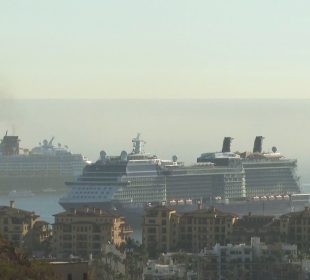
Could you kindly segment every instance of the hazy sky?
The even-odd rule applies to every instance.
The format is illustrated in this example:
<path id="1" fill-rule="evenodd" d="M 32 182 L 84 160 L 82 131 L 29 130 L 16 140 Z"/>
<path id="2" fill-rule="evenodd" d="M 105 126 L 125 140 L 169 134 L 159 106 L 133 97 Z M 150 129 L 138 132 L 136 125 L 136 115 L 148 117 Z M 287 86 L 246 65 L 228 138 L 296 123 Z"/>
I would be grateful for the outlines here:
<path id="1" fill-rule="evenodd" d="M 132 0 L 128 1 L 80 0 L 71 1 L 67 0 L 0 0 L 0 92 L 2 97 L 27 98 L 164 98 L 225 98 L 229 97 L 248 98 L 307 98 L 310 82 L 310 35 L 310 0 L 293 1 L 289 0 L 193 0 Z"/>

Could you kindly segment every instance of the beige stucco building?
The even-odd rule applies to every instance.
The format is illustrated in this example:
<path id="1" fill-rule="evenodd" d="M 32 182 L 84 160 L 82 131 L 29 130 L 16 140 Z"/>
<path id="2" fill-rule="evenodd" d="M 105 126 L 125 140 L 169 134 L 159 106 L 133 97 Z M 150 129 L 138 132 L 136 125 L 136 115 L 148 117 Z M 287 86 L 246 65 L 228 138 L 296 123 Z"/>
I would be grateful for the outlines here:
<path id="1" fill-rule="evenodd" d="M 233 226 L 238 217 L 234 214 L 221 211 L 213 207 L 206 209 L 201 209 L 191 212 L 185 213 L 181 216 L 180 221 L 180 228 L 179 232 L 180 246 L 184 249 L 188 251 L 195 252 L 199 252 L 203 248 L 210 248 L 217 243 L 222 244 L 226 244 L 230 241 L 230 237 L 233 230 Z"/>
<path id="2" fill-rule="evenodd" d="M 78 256 L 86 258 L 91 254 L 95 256 L 101 254 L 104 245 L 110 243 L 117 246 L 121 245 L 132 232 L 131 228 L 125 223 L 124 218 L 116 214 L 107 212 L 103 210 L 95 208 L 81 208 L 66 211 L 55 215 L 55 222 L 53 226 L 53 255 L 60 257 L 66 257 L 72 254 Z"/>
<path id="3" fill-rule="evenodd" d="M 39 221 L 39 215 L 37 215 L 33 212 L 26 211 L 15 207 L 15 202 L 11 201 L 9 206 L 0 206 L 0 235 L 5 239 L 11 242 L 16 246 L 21 247 L 31 246 L 34 241 L 37 241 L 38 243 L 42 242 L 49 237 L 50 233 L 47 222 Z"/>
<path id="4" fill-rule="evenodd" d="M 159 206 L 147 209 L 144 216 L 143 225 L 143 243 L 146 248 L 150 251 L 159 252 L 165 252 L 173 250 L 177 247 L 178 241 L 178 233 L 179 219 L 180 215 L 178 215 L 174 209 L 164 206 Z"/>
<path id="5" fill-rule="evenodd" d="M 143 228 L 143 243 L 151 255 L 155 255 L 159 252 L 164 252 L 177 250 L 181 249 L 193 252 L 197 252 L 203 248 L 212 246 L 217 243 L 224 244 L 229 241 L 229 238 L 233 229 L 233 225 L 238 217 L 233 214 L 220 211 L 212 207 L 208 209 L 200 209 L 195 211 L 184 213 L 177 213 L 174 209 L 164 206 L 157 206 L 146 210 L 144 217 Z"/>

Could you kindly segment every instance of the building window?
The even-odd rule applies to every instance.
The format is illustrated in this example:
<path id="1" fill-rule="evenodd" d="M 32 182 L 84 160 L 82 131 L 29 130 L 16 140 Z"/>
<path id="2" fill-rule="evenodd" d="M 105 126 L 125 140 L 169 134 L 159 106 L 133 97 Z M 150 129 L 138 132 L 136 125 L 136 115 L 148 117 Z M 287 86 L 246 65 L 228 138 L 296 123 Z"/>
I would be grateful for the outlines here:
<path id="1" fill-rule="evenodd" d="M 148 228 L 148 233 L 156 233 L 156 228 L 154 227 L 155 228 L 151 227 L 153 228 Z"/>

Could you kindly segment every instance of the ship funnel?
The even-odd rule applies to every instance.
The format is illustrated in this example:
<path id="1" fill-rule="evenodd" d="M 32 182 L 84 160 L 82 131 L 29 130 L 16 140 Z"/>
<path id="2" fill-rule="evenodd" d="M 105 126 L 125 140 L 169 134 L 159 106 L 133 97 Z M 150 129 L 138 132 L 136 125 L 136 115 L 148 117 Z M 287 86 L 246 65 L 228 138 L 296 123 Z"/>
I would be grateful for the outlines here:
<path id="1" fill-rule="evenodd" d="M 120 157 L 122 162 L 123 161 L 127 161 L 128 157 L 128 155 L 126 151 L 122 151 Z"/>
<path id="2" fill-rule="evenodd" d="M 253 149 L 253 153 L 262 153 L 262 145 L 264 137 L 262 136 L 256 136 Z"/>
<path id="3" fill-rule="evenodd" d="M 7 136 L 7 132 L 6 134 L 3 138 L 0 145 L 0 152 L 4 155 L 9 156 L 14 155 L 18 155 L 19 153 L 20 148 L 19 147 L 19 141 L 18 136 Z"/>
<path id="4" fill-rule="evenodd" d="M 100 159 L 101 161 L 105 161 L 106 159 L 106 155 L 107 155 L 105 151 L 101 151 L 100 154 Z"/>
<path id="5" fill-rule="evenodd" d="M 232 137 L 225 137 L 223 141 L 222 152 L 224 152 L 222 153 L 231 152 L 231 143 L 233 139 Z"/>

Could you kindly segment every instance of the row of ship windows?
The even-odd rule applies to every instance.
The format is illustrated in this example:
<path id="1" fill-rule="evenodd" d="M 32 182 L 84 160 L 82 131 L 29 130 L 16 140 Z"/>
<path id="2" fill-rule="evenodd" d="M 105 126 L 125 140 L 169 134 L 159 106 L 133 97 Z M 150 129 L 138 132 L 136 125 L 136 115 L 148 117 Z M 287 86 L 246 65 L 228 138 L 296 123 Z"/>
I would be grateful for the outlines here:
<path id="1" fill-rule="evenodd" d="M 130 202 L 134 201 L 139 202 L 156 201 L 158 200 L 159 201 L 163 201 L 165 200 L 165 196 L 161 195 L 157 196 L 152 196 L 151 198 L 148 196 L 142 196 L 136 197 L 133 199 L 132 197 L 128 196 L 121 196 L 117 198 L 120 200 L 128 200 L 126 201 Z"/>
<path id="2" fill-rule="evenodd" d="M 87 190 L 110 190 L 113 188 L 111 187 L 107 187 L 103 189 L 102 187 L 92 187 L 86 186 L 88 187 L 83 186 L 81 187 L 76 187 L 73 189 L 78 190 L 84 191 Z"/>
<path id="3" fill-rule="evenodd" d="M 90 199 L 101 198 L 105 199 L 108 197 L 106 196 L 71 196 L 71 198 L 76 199 Z"/>
<path id="4" fill-rule="evenodd" d="M 122 193 L 123 198 L 124 197 L 131 196 L 141 196 L 139 197 L 148 196 L 146 197 L 153 196 L 151 197 L 158 195 L 163 195 L 166 193 L 162 191 L 163 192 L 158 192 L 158 191 L 156 192 L 148 193 L 146 194 L 142 192 L 130 192 Z"/>
<path id="5" fill-rule="evenodd" d="M 75 191 L 74 194 L 92 194 L 96 195 L 101 193 L 102 194 L 108 194 L 111 192 L 109 191 L 105 191 L 107 192 L 103 191 L 99 192 L 101 191 Z"/>

